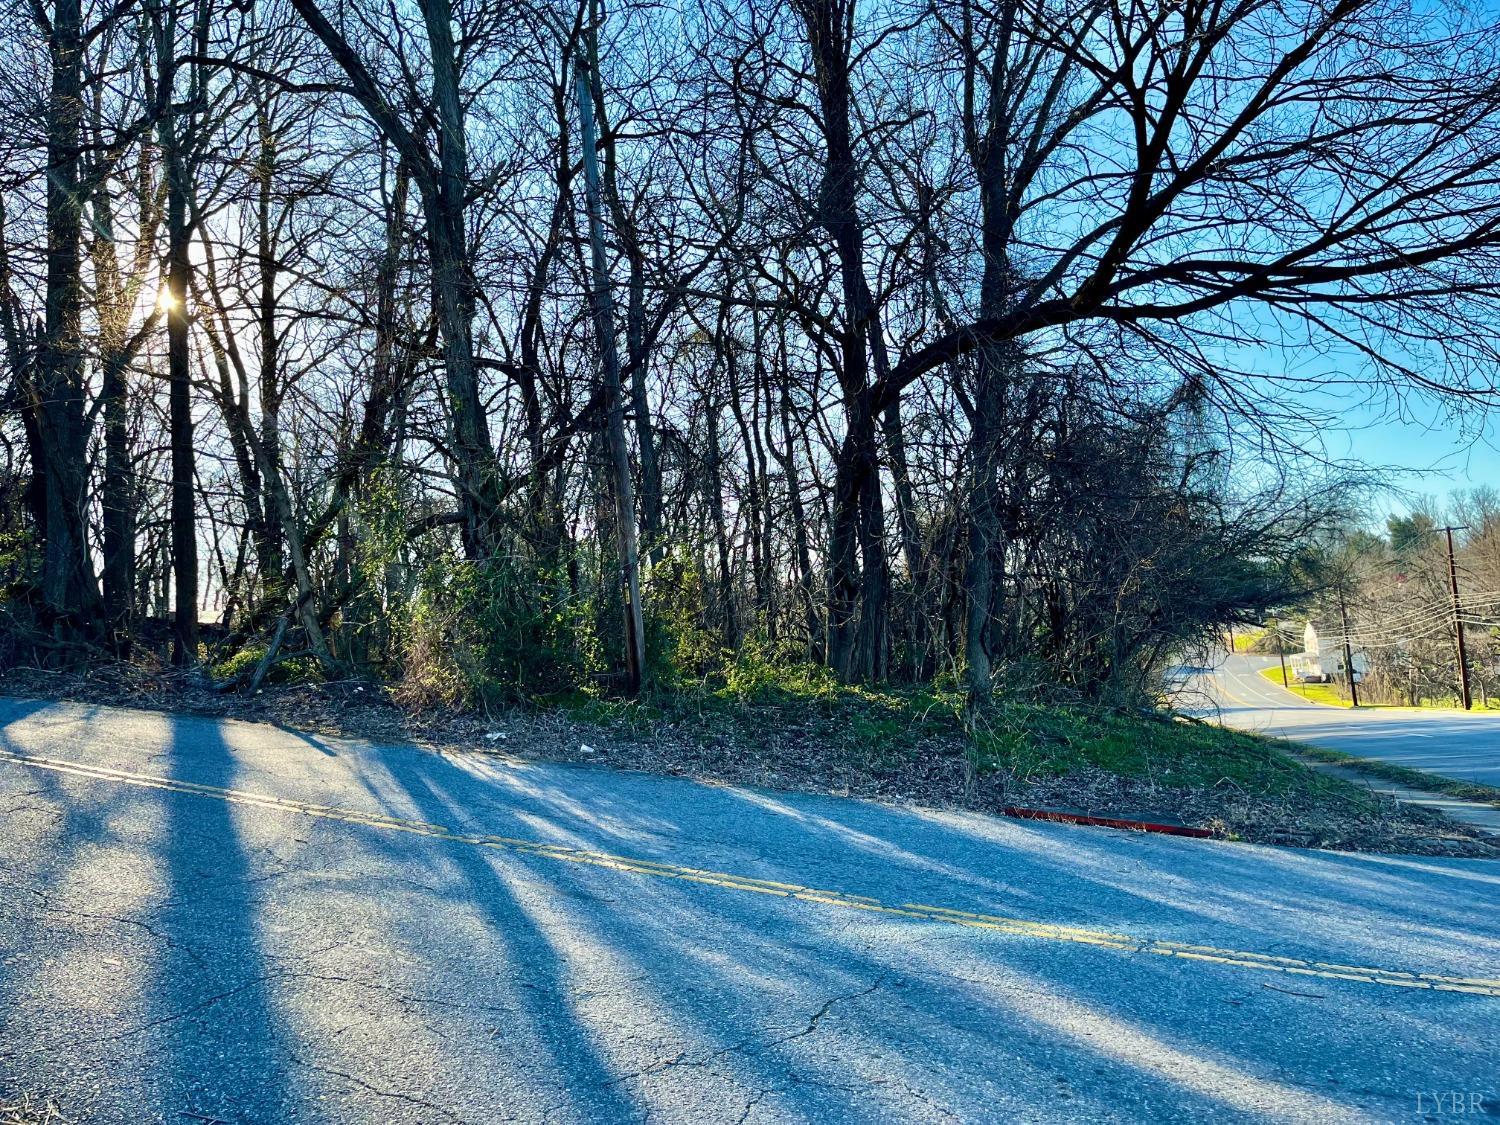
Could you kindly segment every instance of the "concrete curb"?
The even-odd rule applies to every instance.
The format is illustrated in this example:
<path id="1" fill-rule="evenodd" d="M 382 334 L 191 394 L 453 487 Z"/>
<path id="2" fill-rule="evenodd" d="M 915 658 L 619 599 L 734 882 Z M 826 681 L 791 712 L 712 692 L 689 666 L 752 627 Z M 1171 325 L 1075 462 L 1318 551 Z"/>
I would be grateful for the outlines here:
<path id="1" fill-rule="evenodd" d="M 1212 838 L 1213 833 L 1206 829 L 1121 818 L 1100 817 L 1063 811 L 1007 806 L 1001 810 L 1004 815 L 1016 818 L 1150 832 L 1201 839 Z"/>

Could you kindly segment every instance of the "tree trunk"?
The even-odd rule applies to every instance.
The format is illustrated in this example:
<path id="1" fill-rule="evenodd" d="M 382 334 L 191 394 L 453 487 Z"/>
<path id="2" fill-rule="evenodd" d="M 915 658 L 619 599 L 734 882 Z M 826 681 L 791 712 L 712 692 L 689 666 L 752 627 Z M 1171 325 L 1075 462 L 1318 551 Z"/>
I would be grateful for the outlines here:
<path id="1" fill-rule="evenodd" d="M 457 474 L 465 516 L 464 537 L 466 553 L 471 560 L 488 559 L 498 544 L 501 502 L 487 420 L 481 403 L 472 334 L 476 297 L 465 226 L 468 179 L 466 143 L 450 0 L 421 0 L 432 55 L 434 100 L 439 131 L 437 182 L 425 186 L 424 201 L 431 248 L 433 278 L 444 345 L 444 361 Z"/>
<path id="2" fill-rule="evenodd" d="M 964 579 L 967 681 L 971 703 L 986 704 L 992 696 L 992 638 L 1003 577 L 996 575 L 996 564 L 1004 559 L 1003 545 L 999 543 L 1000 522 L 998 484 L 1007 402 L 1022 355 L 1013 341 L 996 341 L 979 349 L 968 452 L 970 479 L 967 494 L 968 554 Z M 981 122 L 971 106 L 965 134 L 970 137 L 969 156 L 979 182 L 984 263 L 980 291 L 980 317 L 1000 317 L 1010 309 L 1015 279 L 1009 254 L 1014 226 L 1009 148 L 1012 143 L 1010 54 L 1016 7 L 1014 0 L 1002 0 L 997 43 L 991 67 L 981 80 L 987 83 L 988 102 Z M 977 54 L 968 60 L 968 82 L 979 81 Z"/>
<path id="3" fill-rule="evenodd" d="M 660 562 L 664 555 L 661 503 L 661 477 L 646 382 L 648 351 L 646 330 L 645 279 L 646 258 L 634 220 L 621 195 L 618 182 L 618 162 L 614 133 L 606 119 L 598 54 L 597 29 L 599 17 L 597 0 L 591 0 L 591 27 L 586 36 L 592 99 L 605 160 L 603 194 L 613 219 L 615 232 L 623 247 L 629 268 L 626 319 L 626 363 L 630 376 L 630 396 L 641 478 L 641 528 L 652 564 Z"/>
<path id="4" fill-rule="evenodd" d="M 35 469 L 43 478 L 44 542 L 42 589 L 44 608 L 59 639 L 92 639 L 98 632 L 102 608 L 88 542 L 87 502 L 88 430 L 84 407 L 81 256 L 82 223 L 79 168 L 82 118 L 81 64 L 82 60 L 80 0 L 57 0 L 48 43 L 52 71 L 47 124 L 48 158 L 46 216 L 47 229 L 45 319 L 32 391 L 37 447 L 42 456 Z"/>
<path id="5" fill-rule="evenodd" d="M 171 532 L 174 592 L 173 664 L 186 665 L 197 660 L 198 574 L 194 484 L 195 465 L 187 310 L 190 269 L 185 176 L 181 155 L 174 146 L 175 123 L 164 124 L 164 149 L 169 153 L 168 224 L 168 302 L 167 310 L 171 465 Z"/>
<path id="6" fill-rule="evenodd" d="M 924 563 L 920 531 L 917 520 L 915 496 L 906 450 L 904 428 L 899 399 L 882 411 L 881 424 L 887 457 L 891 470 L 903 558 L 907 572 L 906 637 L 909 652 L 906 675 L 919 678 L 930 675 L 926 618 L 926 567 Z"/>
<path id="7" fill-rule="evenodd" d="M 991 346 L 980 351 L 978 384 L 968 443 L 969 471 L 966 492 L 967 553 L 963 572 L 966 684 L 972 702 L 985 703 L 991 698 L 993 681 L 992 618 L 997 589 L 996 562 L 999 557 L 1000 524 L 998 479 L 1000 429 L 1004 404 L 1005 380 L 1000 368 L 1004 361 L 1000 346 Z"/>
<path id="8" fill-rule="evenodd" d="M 634 496 L 624 421 L 624 404 L 615 339 L 614 316 L 605 248 L 594 114 L 593 76 L 587 58 L 580 51 L 575 61 L 577 102 L 579 108 L 591 250 L 591 300 L 604 384 L 607 438 L 616 510 L 616 530 L 625 601 L 626 692 L 633 695 L 641 689 L 644 672 L 644 627 L 640 596 L 639 563 Z"/>
<path id="9" fill-rule="evenodd" d="M 170 474 L 170 526 L 174 593 L 172 662 L 180 667 L 197 661 L 198 617 L 198 566 L 195 509 L 195 463 L 187 305 L 191 279 L 188 171 L 183 149 L 190 147 L 175 110 L 167 112 L 158 126 L 167 179 L 167 291 L 162 301 L 166 306 L 168 345 Z M 176 101 L 175 14 L 166 13 L 157 29 L 160 78 L 167 103 Z"/>
<path id="10" fill-rule="evenodd" d="M 100 394 L 104 431 L 104 474 L 101 493 L 102 523 L 102 568 L 104 629 L 112 649 L 121 657 L 129 656 L 135 607 L 136 503 L 135 467 L 130 447 L 128 367 L 156 321 L 154 313 L 133 340 L 126 337 L 126 329 L 140 286 L 144 261 L 139 250 L 137 268 L 126 282 L 116 253 L 113 203 L 108 191 L 99 191 L 93 198 L 95 237 L 92 248 L 101 386 Z M 155 229 L 143 210 L 139 244 L 146 245 L 153 239 Z"/>
<path id="11" fill-rule="evenodd" d="M 280 413 L 283 394 L 280 383 L 277 280 L 279 273 L 276 242 L 272 230 L 271 212 L 276 164 L 276 140 L 270 126 L 262 84 L 258 79 L 254 84 L 259 145 L 255 169 L 257 250 L 259 290 L 255 310 L 259 347 L 260 448 L 266 461 L 279 467 L 281 463 Z M 267 606 L 279 607 L 285 595 L 282 578 L 285 537 L 278 520 L 270 517 L 276 506 L 272 483 L 262 471 L 259 476 L 263 492 L 256 504 L 261 516 L 257 539 L 257 564 Z"/>
<path id="12" fill-rule="evenodd" d="M 874 420 L 864 391 L 845 401 L 846 432 L 836 459 L 833 509 L 830 528 L 828 612 L 828 664 L 840 678 L 851 681 L 878 678 L 882 671 L 887 583 L 883 534 L 883 508 L 879 494 L 878 461 Z"/>
<path id="13" fill-rule="evenodd" d="M 354 95 L 407 162 L 423 197 L 436 307 L 443 343 L 452 457 L 464 522 L 465 555 L 476 562 L 490 557 L 499 542 L 501 497 L 487 421 L 481 403 L 472 335 L 475 294 L 465 226 L 467 195 L 467 152 L 450 0 L 420 0 L 433 68 L 433 99 L 438 138 L 438 160 L 434 163 L 430 149 L 403 124 L 356 51 L 323 14 L 315 0 L 291 0 L 294 7 L 351 81 Z"/>
<path id="14" fill-rule="evenodd" d="M 728 381 L 728 402 L 744 448 L 746 473 L 745 510 L 754 599 L 752 628 L 766 629 L 769 600 L 769 576 L 767 566 L 768 542 L 763 535 L 762 515 L 764 506 L 761 469 L 756 457 L 757 448 L 756 433 L 745 413 L 745 391 L 740 378 L 740 363 L 735 339 L 725 332 L 723 341 Z M 749 389 L 752 409 L 758 405 L 758 388 L 753 381 Z M 756 370 L 752 366 L 752 380 Z M 735 644 L 740 636 L 737 630 Z"/>
<path id="15" fill-rule="evenodd" d="M 864 274 L 863 233 L 856 205 L 859 171 L 851 136 L 851 54 L 852 0 L 798 0 L 815 69 L 825 150 L 824 166 L 816 204 L 816 219 L 831 238 L 839 261 L 843 308 L 839 343 L 846 432 L 836 459 L 835 499 L 831 532 L 828 610 L 828 663 L 843 680 L 880 679 L 886 672 L 886 605 L 889 589 L 874 413 L 870 395 L 867 338 L 877 331 L 872 296 Z"/>
<path id="16" fill-rule="evenodd" d="M 103 519 L 103 588 L 106 625 L 120 655 L 128 655 L 131 626 L 134 617 L 135 557 L 135 493 L 134 462 L 130 449 L 128 423 L 128 389 L 123 358 L 116 353 L 104 357 L 102 382 L 105 458 L 102 497 Z"/>
<path id="17" fill-rule="evenodd" d="M 703 492 L 705 507 L 714 532 L 718 577 L 718 601 L 724 644 L 731 649 L 738 648 L 741 637 L 736 613 L 730 539 L 724 513 L 722 469 L 722 453 L 719 432 L 720 408 L 714 387 L 710 386 L 706 391 L 704 403 L 707 455 Z"/>
<path id="18" fill-rule="evenodd" d="M 803 611 L 809 659 L 820 662 L 826 658 L 820 620 L 817 611 L 816 584 L 812 568 L 809 535 L 793 436 L 790 380 L 783 377 L 780 382 L 778 411 L 783 449 L 779 451 L 768 436 L 768 449 L 781 468 L 786 482 L 798 587 Z M 779 356 L 782 368 L 786 367 L 785 331 L 779 332 Z"/>

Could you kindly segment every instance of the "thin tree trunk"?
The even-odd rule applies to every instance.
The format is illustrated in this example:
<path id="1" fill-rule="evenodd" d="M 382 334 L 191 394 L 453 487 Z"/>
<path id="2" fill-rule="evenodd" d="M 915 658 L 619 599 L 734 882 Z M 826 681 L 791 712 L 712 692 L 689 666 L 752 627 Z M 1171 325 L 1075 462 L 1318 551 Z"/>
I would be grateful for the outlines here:
<path id="1" fill-rule="evenodd" d="M 707 461 L 703 492 L 706 511 L 713 528 L 718 567 L 718 600 L 724 641 L 731 650 L 740 644 L 740 633 L 735 607 L 730 538 L 725 519 L 723 502 L 722 455 L 719 433 L 720 408 L 714 387 L 710 386 L 705 393 L 704 407 L 707 453 Z M 731 383 L 730 394 L 735 393 Z"/>
<path id="2" fill-rule="evenodd" d="M 171 454 L 170 511 L 173 587 L 173 663 L 182 666 L 197 662 L 199 592 L 196 514 L 196 477 L 188 323 L 188 302 L 192 279 L 190 244 L 193 230 L 189 215 L 192 187 L 187 156 L 197 142 L 193 108 L 183 122 L 174 106 L 177 97 L 176 10 L 170 8 L 160 14 L 157 29 L 157 54 L 163 96 L 168 107 L 157 124 L 167 179 L 167 308 L 170 442 Z M 201 5 L 194 6 L 193 42 L 199 56 L 206 53 L 208 14 Z M 194 106 L 203 92 L 195 70 L 185 97 Z"/>
<path id="3" fill-rule="evenodd" d="M 925 590 L 926 570 L 916 512 L 915 495 L 906 449 L 903 419 L 898 398 L 882 412 L 881 423 L 887 456 L 891 469 L 903 557 L 907 572 L 908 592 L 907 621 L 908 641 L 911 652 L 908 672 L 914 676 L 922 676 L 926 663 Z"/>
<path id="4" fill-rule="evenodd" d="M 142 217 L 135 267 L 128 282 L 123 276 L 116 251 L 113 202 L 108 191 L 97 192 L 93 200 L 95 239 L 93 245 L 96 314 L 98 322 L 101 381 L 101 408 L 104 430 L 104 476 L 101 493 L 102 523 L 102 567 L 104 626 L 112 649 L 123 658 L 130 652 L 135 603 L 136 533 L 136 489 L 134 460 L 130 448 L 127 368 L 158 320 L 154 312 L 132 339 L 125 334 L 146 264 L 145 249 L 154 238 L 155 226 L 148 212 L 147 187 L 142 193 Z M 149 175 L 143 175 L 143 184 L 149 185 Z"/>
<path id="5" fill-rule="evenodd" d="M 770 453 L 780 466 L 786 482 L 798 589 L 802 605 L 810 660 L 819 661 L 824 659 L 823 642 L 817 608 L 816 583 L 812 566 L 806 515 L 801 493 L 801 482 L 793 433 L 790 379 L 779 379 L 780 389 L 778 411 L 783 447 L 779 452 L 774 442 L 767 442 Z M 782 368 L 786 367 L 787 354 L 783 324 L 779 337 L 779 357 Z"/>
<path id="6" fill-rule="evenodd" d="M 629 390 L 641 477 L 641 528 L 652 564 L 661 562 L 665 552 L 661 508 L 661 476 L 646 381 L 648 353 L 645 300 L 645 255 L 634 219 L 620 194 L 615 136 L 605 115 L 597 40 L 598 0 L 591 0 L 591 27 L 586 37 L 593 103 L 605 159 L 603 194 L 612 216 L 615 230 L 625 252 L 629 270 L 626 318 L 626 366 L 631 377 Z"/>
<path id="7" fill-rule="evenodd" d="M 233 395 L 229 377 L 229 366 L 231 362 L 239 373 L 242 388 L 245 382 L 245 364 L 224 309 L 215 292 L 223 325 L 222 332 L 207 328 L 219 372 L 228 427 L 240 457 L 247 449 L 254 462 L 254 474 L 245 466 L 240 470 L 246 479 L 258 479 L 270 506 L 264 516 L 270 522 L 272 515 L 290 557 L 297 598 L 296 605 L 310 648 L 325 668 L 334 669 L 335 663 L 319 622 L 317 604 L 302 533 L 280 463 L 254 429 L 249 415 L 248 394 Z"/>
<path id="8" fill-rule="evenodd" d="M 747 461 L 759 475 L 760 526 L 754 530 L 760 541 L 757 580 L 760 605 L 768 640 L 774 644 L 780 633 L 780 601 L 778 584 L 775 579 L 776 539 L 771 492 L 771 476 L 767 446 L 770 440 L 771 418 L 774 412 L 771 402 L 770 378 L 764 355 L 765 341 L 760 317 L 752 312 L 753 324 L 752 389 L 750 430 L 754 453 L 747 453 Z"/>
<path id="9" fill-rule="evenodd" d="M 521 393 L 523 421 L 529 457 L 528 505 L 529 535 L 548 591 L 555 591 L 559 601 L 567 596 L 561 571 L 563 534 L 559 479 L 562 465 L 554 471 L 544 463 L 545 441 L 543 412 L 539 386 L 542 367 L 543 305 L 552 264 L 558 255 L 569 215 L 574 167 L 571 154 L 568 82 L 565 67 L 561 83 L 553 89 L 558 151 L 554 170 L 555 196 L 548 225 L 547 236 L 530 277 L 520 331 L 521 364 L 514 375 Z"/>
<path id="10" fill-rule="evenodd" d="M 103 524 L 103 587 L 106 624 L 119 655 L 128 655 L 134 606 L 133 595 L 135 584 L 135 476 L 129 441 L 127 385 L 124 362 L 117 352 L 103 357 L 102 395 L 105 442 L 104 478 L 102 492 Z"/>
<path id="11" fill-rule="evenodd" d="M 6 211 L 4 194 L 0 192 L 0 333 L 3 337 L 6 357 L 14 382 L 16 411 L 20 418 L 24 443 L 32 469 L 22 494 L 23 505 L 33 525 L 37 542 L 45 548 L 47 511 L 46 498 L 46 456 L 36 409 L 39 398 L 35 384 L 38 349 L 35 328 L 28 323 L 15 292 L 6 231 Z"/>
<path id="12" fill-rule="evenodd" d="M 187 312 L 190 267 L 185 192 L 180 156 L 169 139 L 164 145 L 171 154 L 172 171 L 168 195 L 168 284 L 170 305 L 167 311 L 171 462 L 171 513 L 174 595 L 173 662 L 181 666 L 197 660 L 198 569 L 194 485 L 195 464 Z"/>
<path id="13" fill-rule="evenodd" d="M 587 58 L 580 51 L 575 61 L 577 98 L 581 125 L 581 139 L 590 235 L 592 284 L 591 299 L 604 383 L 607 438 L 616 510 L 616 529 L 625 600 L 626 691 L 633 695 L 640 690 L 644 673 L 644 627 L 640 595 L 639 565 L 634 496 L 625 431 L 623 397 L 615 338 L 614 315 L 606 257 L 594 114 L 593 76 Z"/>
<path id="14" fill-rule="evenodd" d="M 734 339 L 729 336 L 726 340 L 726 366 L 729 383 L 728 401 L 745 450 L 746 480 L 745 502 L 754 599 L 754 619 L 750 627 L 765 629 L 769 599 L 769 585 L 766 562 L 769 546 L 762 536 L 762 512 L 764 507 L 762 479 L 756 459 L 756 445 L 751 426 L 746 416 L 744 389 L 740 380 L 740 365 Z M 756 390 L 753 382 L 750 389 L 752 407 L 756 400 Z"/>
<path id="15" fill-rule="evenodd" d="M 386 246 L 376 273 L 373 371 L 358 433 L 351 450 L 340 459 L 327 506 L 309 522 L 303 537 L 303 551 L 310 555 L 343 513 L 348 502 L 383 464 L 398 460 L 404 425 L 392 424 L 402 413 L 419 355 L 437 341 L 437 325 L 430 320 L 423 343 L 410 347 L 402 345 L 398 313 L 397 284 L 405 240 L 404 219 L 409 193 L 409 176 L 402 162 L 397 167 L 386 219 Z"/>
<path id="16" fill-rule="evenodd" d="M 276 139 L 270 127 L 262 82 L 254 81 L 258 149 L 255 169 L 257 257 L 259 288 L 255 310 L 259 347 L 260 446 L 265 460 L 278 467 L 281 463 L 280 413 L 283 394 L 280 383 L 277 282 L 279 271 L 277 249 L 272 231 L 271 212 L 276 165 Z M 276 505 L 271 482 L 263 472 L 259 474 L 263 495 L 256 503 L 262 514 L 257 542 L 257 561 L 267 605 L 279 605 L 283 597 L 284 535 L 276 519 L 269 518 Z"/>
<path id="17" fill-rule="evenodd" d="M 995 347 L 983 349 L 979 362 L 979 385 L 970 422 L 968 482 L 966 492 L 967 552 L 962 578 L 965 609 L 965 653 L 967 688 L 971 699 L 979 703 L 990 700 L 993 678 L 992 644 L 992 616 L 997 585 L 995 564 L 999 551 L 1000 527 L 998 473 L 999 432 L 1005 387 Z"/>
<path id="18" fill-rule="evenodd" d="M 433 67 L 433 99 L 438 137 L 438 160 L 434 162 L 430 149 L 403 124 L 358 54 L 322 13 L 316 0 L 291 0 L 292 4 L 350 80 L 354 95 L 407 162 L 423 197 L 435 301 L 442 336 L 452 455 L 464 522 L 464 548 L 470 560 L 486 560 L 498 545 L 501 497 L 487 421 L 481 404 L 472 334 L 475 298 L 465 225 L 468 184 L 467 151 L 450 0 L 420 0 Z"/>

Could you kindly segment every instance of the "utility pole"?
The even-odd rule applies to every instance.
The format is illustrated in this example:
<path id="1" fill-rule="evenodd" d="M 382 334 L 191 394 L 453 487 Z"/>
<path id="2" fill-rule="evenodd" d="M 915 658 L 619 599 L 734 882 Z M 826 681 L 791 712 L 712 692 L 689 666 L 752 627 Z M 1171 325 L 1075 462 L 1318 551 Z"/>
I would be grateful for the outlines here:
<path id="1" fill-rule="evenodd" d="M 1339 605 L 1341 617 L 1343 647 L 1346 678 L 1349 688 L 1352 707 L 1357 708 L 1359 704 L 1357 693 L 1356 680 L 1349 637 L 1349 628 L 1345 600 L 1344 588 L 1341 581 L 1339 588 Z"/>
<path id="2" fill-rule="evenodd" d="M 1279 627 L 1279 619 L 1273 618 L 1271 624 L 1276 649 L 1280 663 L 1281 676 L 1284 688 L 1289 689 L 1289 683 L 1285 659 L 1283 639 Z"/>
<path id="3" fill-rule="evenodd" d="M 1453 532 L 1457 530 L 1467 530 L 1466 526 L 1449 526 L 1442 529 L 1446 534 L 1447 556 L 1459 673 L 1460 699 L 1463 709 L 1471 710 L 1472 702 L 1467 664 L 1466 649 L 1460 606 L 1453 538 Z"/>

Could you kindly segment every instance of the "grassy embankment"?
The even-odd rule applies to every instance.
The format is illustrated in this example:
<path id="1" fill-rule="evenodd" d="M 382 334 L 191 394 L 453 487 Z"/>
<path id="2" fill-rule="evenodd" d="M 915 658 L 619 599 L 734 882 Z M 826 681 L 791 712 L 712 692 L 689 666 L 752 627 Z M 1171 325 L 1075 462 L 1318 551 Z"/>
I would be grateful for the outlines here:
<path id="1" fill-rule="evenodd" d="M 1335 683 L 1301 683 L 1288 670 L 1287 683 L 1283 685 L 1280 665 L 1276 664 L 1260 670 L 1260 675 L 1279 687 L 1284 686 L 1289 690 L 1312 702 L 1330 706 L 1347 708 L 1352 705 L 1342 685 Z"/>
<path id="2" fill-rule="evenodd" d="M 1099 808 L 1113 799 L 1138 808 L 1156 802 L 1160 813 L 1181 815 L 1186 822 L 1216 820 L 1215 806 L 1259 804 L 1255 820 L 1275 819 L 1267 808 L 1311 809 L 1332 820 L 1366 821 L 1372 814 L 1371 795 L 1359 787 L 1307 768 L 1273 740 L 1167 714 L 1110 710 L 1091 706 L 1001 700 L 977 717 L 966 713 L 961 693 L 927 688 L 878 690 L 837 684 L 822 668 L 730 677 L 722 687 L 680 691 L 629 704 L 584 697 L 551 700 L 581 720 L 659 737 L 664 731 L 741 759 L 761 759 L 784 775 L 799 760 L 815 758 L 849 774 L 900 776 L 908 790 L 915 761 L 958 758 L 972 782 L 1005 792 L 1024 805 L 1030 797 Z M 947 771 L 937 768 L 924 771 L 934 782 Z"/>

